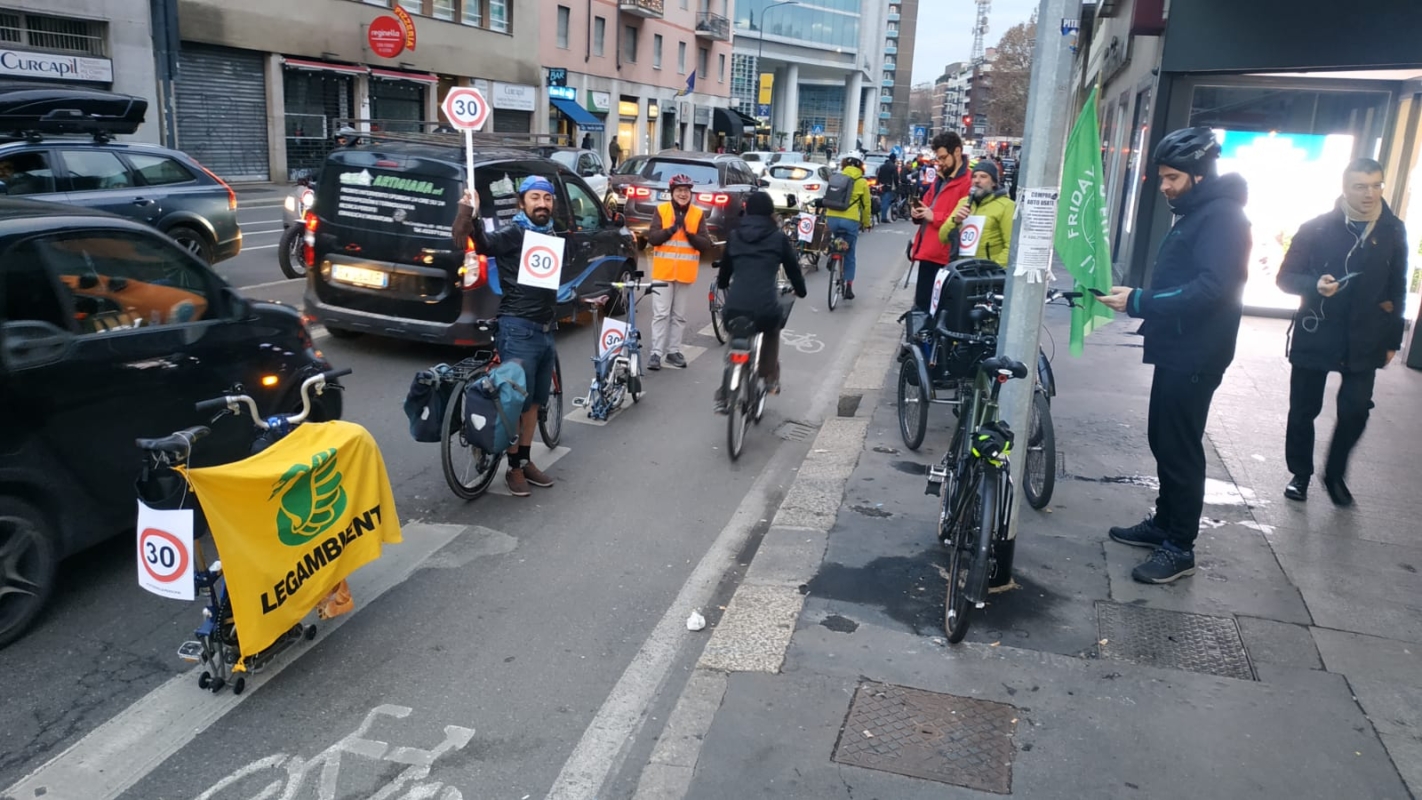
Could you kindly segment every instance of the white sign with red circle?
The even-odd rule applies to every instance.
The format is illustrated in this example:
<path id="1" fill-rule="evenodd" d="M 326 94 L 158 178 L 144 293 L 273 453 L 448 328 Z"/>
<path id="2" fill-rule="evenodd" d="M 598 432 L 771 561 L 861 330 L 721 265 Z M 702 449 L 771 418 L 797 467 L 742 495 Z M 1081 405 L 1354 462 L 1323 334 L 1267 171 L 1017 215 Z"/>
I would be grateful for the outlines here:
<path id="1" fill-rule="evenodd" d="M 959 256 L 964 257 L 973 257 L 977 255 L 980 242 L 986 219 L 984 215 L 974 215 L 966 218 L 963 222 L 961 227 L 959 245 Z"/>
<path id="2" fill-rule="evenodd" d="M 149 592 L 172 599 L 192 601 L 195 596 L 193 547 L 193 513 L 191 509 L 168 510 L 152 509 L 139 500 L 137 528 L 137 572 L 139 585 Z"/>
<path id="3" fill-rule="evenodd" d="M 611 352 L 619 351 L 626 339 L 627 323 L 617 320 L 604 318 L 600 333 L 599 342 L 599 357 L 604 356 Z"/>
<path id="4" fill-rule="evenodd" d="M 798 240 L 805 242 L 810 242 L 813 238 L 815 223 L 815 216 L 811 214 L 801 213 L 798 218 L 797 225 Z"/>
<path id="5" fill-rule="evenodd" d="M 442 104 L 442 110 L 452 126 L 458 130 L 476 131 L 482 129 L 491 113 L 489 104 L 480 91 L 472 87 L 455 87 L 448 92 Z"/>
<path id="6" fill-rule="evenodd" d="M 542 234 L 527 229 L 524 233 L 523 249 L 520 258 L 518 284 L 531 287 L 556 290 L 560 289 L 560 281 L 564 251 L 564 241 L 559 237 Z"/>
<path id="7" fill-rule="evenodd" d="M 950 269 L 946 267 L 942 267 L 937 272 L 933 286 L 929 312 L 930 316 L 935 315 L 939 301 L 942 288 L 946 282 L 950 274 Z"/>

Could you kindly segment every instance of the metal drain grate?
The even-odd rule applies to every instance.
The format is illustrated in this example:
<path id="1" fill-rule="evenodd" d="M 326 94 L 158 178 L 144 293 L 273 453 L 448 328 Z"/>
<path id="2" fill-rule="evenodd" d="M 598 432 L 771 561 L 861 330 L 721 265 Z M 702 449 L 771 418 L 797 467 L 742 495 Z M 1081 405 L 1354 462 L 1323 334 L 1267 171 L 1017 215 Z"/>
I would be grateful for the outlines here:
<path id="1" fill-rule="evenodd" d="M 857 689 L 833 756 L 835 762 L 1002 794 L 1010 794 L 1014 747 L 1013 741 L 1017 712 L 1011 705 L 926 691 L 888 684 L 864 683 Z"/>
<path id="2" fill-rule="evenodd" d="M 784 423 L 776 429 L 775 435 L 787 441 L 807 441 L 811 439 L 815 432 L 814 427 L 804 423 L 793 421 L 789 421 Z"/>
<path id="3" fill-rule="evenodd" d="M 1141 606 L 1098 601 L 1096 605 L 1101 657 L 1146 665 L 1248 680 L 1256 680 L 1235 621 L 1230 618 L 1163 610 Z"/>

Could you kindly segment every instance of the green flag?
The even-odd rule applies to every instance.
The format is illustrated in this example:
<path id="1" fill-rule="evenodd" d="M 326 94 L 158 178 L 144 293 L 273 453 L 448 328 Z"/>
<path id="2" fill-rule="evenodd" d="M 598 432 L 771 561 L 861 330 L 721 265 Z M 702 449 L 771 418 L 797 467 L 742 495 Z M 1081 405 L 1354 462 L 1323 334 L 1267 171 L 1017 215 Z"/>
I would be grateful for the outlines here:
<path id="1" fill-rule="evenodd" d="M 1107 219 L 1108 214 L 1102 165 L 1097 107 L 1097 89 L 1093 90 L 1070 134 L 1065 150 L 1061 192 L 1059 196 L 1054 247 L 1074 280 L 1076 290 L 1085 293 L 1081 301 L 1083 308 L 1073 308 L 1071 322 L 1070 351 L 1073 356 L 1080 356 L 1084 348 L 1084 338 L 1097 326 L 1113 319 L 1113 312 L 1089 293 L 1090 288 L 1109 293 L 1112 285 L 1112 262 L 1109 247 Z"/>

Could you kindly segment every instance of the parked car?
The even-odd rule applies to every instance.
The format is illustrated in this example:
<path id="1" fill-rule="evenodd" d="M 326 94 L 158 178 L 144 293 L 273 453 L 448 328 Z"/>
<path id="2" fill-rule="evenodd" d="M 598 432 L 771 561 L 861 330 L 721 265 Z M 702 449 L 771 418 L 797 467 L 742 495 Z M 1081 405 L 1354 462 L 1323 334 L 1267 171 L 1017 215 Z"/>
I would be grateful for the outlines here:
<path id="1" fill-rule="evenodd" d="M 861 159 L 864 163 L 864 172 L 866 180 L 871 187 L 877 185 L 877 175 L 880 168 L 888 159 L 891 153 L 885 152 L 869 152 Z"/>
<path id="2" fill-rule="evenodd" d="M 787 157 L 797 158 L 796 154 L 766 151 L 746 151 L 740 155 L 757 177 L 763 177 L 767 168 Z"/>
<path id="3" fill-rule="evenodd" d="M 600 155 L 594 151 L 574 148 L 558 147 L 542 147 L 534 149 L 538 154 L 561 164 L 583 179 L 598 197 L 602 198 L 605 206 L 614 210 L 616 206 L 612 199 L 608 172 Z"/>
<path id="4" fill-rule="evenodd" d="M 707 215 L 707 227 L 714 241 L 722 242 L 739 223 L 746 197 L 760 188 L 759 181 L 744 161 L 737 155 L 670 150 L 665 150 L 650 158 L 640 177 L 627 191 L 626 219 L 628 228 L 640 234 L 647 230 L 660 204 L 669 200 L 668 180 L 678 174 L 687 174 L 695 183 L 693 190 L 693 203 L 703 208 Z"/>
<path id="5" fill-rule="evenodd" d="M 313 212 L 308 214 L 308 280 L 304 301 L 308 314 L 338 338 L 363 333 L 460 346 L 487 345 L 487 337 L 476 330 L 475 321 L 495 317 L 501 291 L 494 266 L 465 275 L 465 249 L 452 243 L 452 227 L 465 183 L 464 140 L 451 136 L 448 144 L 391 138 L 332 152 L 325 162 Z M 554 228 L 566 241 L 559 299 L 561 314 L 574 315 L 580 298 L 600 293 L 597 283 L 613 280 L 636 268 L 634 241 L 623 231 L 620 215 L 608 215 L 601 197 L 567 167 L 524 150 L 478 146 L 473 155 L 481 212 L 499 225 L 517 214 L 517 184 L 530 173 L 547 177 L 556 185 Z"/>
<path id="6" fill-rule="evenodd" d="M 199 258 L 211 264 L 237 256 L 242 246 L 235 193 L 226 183 L 184 153 L 155 145 L 112 141 L 113 136 L 134 133 L 142 123 L 148 106 L 145 99 L 96 90 L 11 85 L 0 87 L 0 194 L 79 206 L 117 213 L 166 233 Z"/>
<path id="7" fill-rule="evenodd" d="M 649 155 L 640 155 L 628 158 L 620 164 L 609 176 L 609 183 L 614 205 L 608 211 L 621 210 L 626 204 L 626 190 L 639 179 L 648 162 L 653 157 Z"/>
<path id="8" fill-rule="evenodd" d="M 759 182 L 772 196 L 777 207 L 785 208 L 791 206 L 789 199 L 793 197 L 797 209 L 808 210 L 812 209 L 812 201 L 824 196 L 831 173 L 830 168 L 826 165 L 800 161 L 790 162 L 782 161 L 769 167 L 765 176 Z"/>
<path id="9" fill-rule="evenodd" d="M 39 613 L 55 586 L 55 567 L 62 558 L 130 529 L 135 522 L 135 484 L 141 461 L 134 439 L 159 437 L 211 419 L 195 411 L 194 404 L 241 387 L 256 399 L 263 415 L 299 408 L 300 381 L 332 366 L 316 351 L 296 308 L 246 300 L 196 256 L 147 226 L 115 215 L 52 203 L 0 198 L 0 420 L 0 538 L 0 648 L 17 638 Z M 251 425 L 221 422 L 194 452 L 193 464 L 201 466 L 236 460 L 248 454 Z M 340 392 L 328 392 L 319 399 L 315 419 L 338 419 L 342 411 Z"/>

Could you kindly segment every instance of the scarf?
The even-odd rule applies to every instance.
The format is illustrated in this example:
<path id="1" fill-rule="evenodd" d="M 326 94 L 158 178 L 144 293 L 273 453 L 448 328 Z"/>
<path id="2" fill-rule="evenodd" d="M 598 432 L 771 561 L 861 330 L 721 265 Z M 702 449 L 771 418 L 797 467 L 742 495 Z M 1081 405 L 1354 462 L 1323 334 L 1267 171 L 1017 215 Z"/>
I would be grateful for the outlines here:
<path id="1" fill-rule="evenodd" d="M 1345 216 L 1346 221 L 1350 223 L 1363 222 L 1368 223 L 1360 238 L 1360 242 L 1369 238 L 1373 232 L 1380 217 L 1384 205 L 1380 200 L 1371 214 L 1366 214 L 1352 206 L 1345 197 L 1340 199 L 1340 206 Z"/>
<path id="2" fill-rule="evenodd" d="M 541 226 L 536 224 L 521 210 L 517 212 L 512 221 L 524 230 L 529 230 L 545 234 L 552 234 L 554 229 L 551 217 L 548 223 Z"/>

